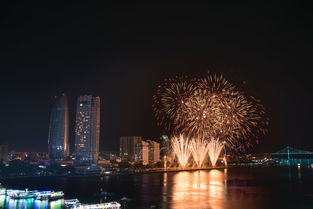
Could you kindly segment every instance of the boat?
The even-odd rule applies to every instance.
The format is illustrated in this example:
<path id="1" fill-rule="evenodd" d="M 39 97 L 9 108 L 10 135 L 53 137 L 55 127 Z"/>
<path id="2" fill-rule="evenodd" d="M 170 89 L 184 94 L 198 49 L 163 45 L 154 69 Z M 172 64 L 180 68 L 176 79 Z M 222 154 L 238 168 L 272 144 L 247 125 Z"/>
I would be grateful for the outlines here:
<path id="1" fill-rule="evenodd" d="M 74 208 L 80 205 L 80 203 L 78 199 L 66 199 L 68 200 L 64 200 L 64 204 L 65 208 Z"/>
<path id="2" fill-rule="evenodd" d="M 26 190 L 9 190 L 7 193 L 8 196 L 13 199 L 27 199 L 36 198 L 37 196 L 38 191 L 28 191 L 28 189 L 24 189 Z"/>
<path id="3" fill-rule="evenodd" d="M 92 204 L 83 204 L 76 207 L 73 208 L 75 209 L 120 209 L 121 207 L 121 205 L 117 202 L 110 202 L 106 203 Z"/>
<path id="4" fill-rule="evenodd" d="M 79 203 L 79 200 L 77 199 L 66 199 L 68 200 L 64 200 L 64 205 L 75 205 Z"/>
<path id="5" fill-rule="evenodd" d="M 52 191 L 40 191 L 42 192 L 37 192 L 36 197 L 37 200 L 55 200 L 60 199 L 64 197 L 64 193 L 61 191 L 56 192 Z"/>
<path id="6" fill-rule="evenodd" d="M 39 200 L 48 200 L 51 194 L 51 191 L 41 191 L 37 193 L 37 195 L 36 199 Z"/>

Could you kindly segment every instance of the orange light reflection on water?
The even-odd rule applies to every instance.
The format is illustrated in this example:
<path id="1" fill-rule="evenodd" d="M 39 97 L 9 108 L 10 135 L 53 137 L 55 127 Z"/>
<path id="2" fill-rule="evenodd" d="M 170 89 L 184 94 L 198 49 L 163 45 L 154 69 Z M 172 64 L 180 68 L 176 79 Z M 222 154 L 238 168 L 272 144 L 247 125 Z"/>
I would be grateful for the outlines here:
<path id="1" fill-rule="evenodd" d="M 226 191 L 226 178 L 227 172 L 221 171 L 216 169 L 208 171 L 182 172 L 176 173 L 173 178 L 174 182 L 172 189 L 172 195 L 173 193 L 171 208 L 194 208 L 195 206 L 200 209 L 203 208 L 208 208 L 208 205 L 215 209 L 222 209 L 223 207 L 222 202 L 225 198 Z"/>

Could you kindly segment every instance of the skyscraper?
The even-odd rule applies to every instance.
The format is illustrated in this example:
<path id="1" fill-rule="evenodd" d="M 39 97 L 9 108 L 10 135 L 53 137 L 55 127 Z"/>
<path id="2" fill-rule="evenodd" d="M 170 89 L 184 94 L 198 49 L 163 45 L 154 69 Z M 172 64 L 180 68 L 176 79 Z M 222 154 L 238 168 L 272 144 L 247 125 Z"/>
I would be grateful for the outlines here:
<path id="1" fill-rule="evenodd" d="M 121 137 L 120 138 L 120 156 L 122 160 L 135 161 L 136 144 L 142 141 L 142 138 L 139 136 L 123 136 Z"/>
<path id="2" fill-rule="evenodd" d="M 76 119 L 75 138 L 75 155 L 77 160 L 84 162 L 91 162 L 96 163 L 98 159 L 99 151 L 100 126 L 100 97 L 94 97 L 90 95 L 79 96 L 77 103 Z"/>
<path id="3" fill-rule="evenodd" d="M 49 131 L 48 138 L 48 146 L 49 158 L 52 160 L 61 160 L 68 156 L 69 152 L 69 144 L 68 140 L 69 128 L 68 105 L 67 97 L 65 94 L 61 94 L 63 95 L 55 96 L 52 105 L 51 111 Z"/>
<path id="4" fill-rule="evenodd" d="M 135 162 L 141 162 L 143 165 L 147 165 L 149 162 L 149 143 L 144 141 L 142 141 L 138 142 L 135 146 Z"/>
<path id="5" fill-rule="evenodd" d="M 158 162 L 160 159 L 160 143 L 153 141 L 149 140 L 147 141 L 149 145 L 149 161 L 153 163 Z"/>

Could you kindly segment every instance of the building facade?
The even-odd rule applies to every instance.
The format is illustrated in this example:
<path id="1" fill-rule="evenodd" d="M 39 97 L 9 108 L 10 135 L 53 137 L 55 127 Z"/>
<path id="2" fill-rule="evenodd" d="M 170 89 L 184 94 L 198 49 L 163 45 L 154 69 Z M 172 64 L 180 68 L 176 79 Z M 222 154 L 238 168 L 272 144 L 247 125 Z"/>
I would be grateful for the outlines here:
<path id="1" fill-rule="evenodd" d="M 135 162 L 140 163 L 144 164 L 142 165 L 147 165 L 149 162 L 149 143 L 144 141 L 140 141 L 142 142 L 138 142 L 135 146 Z"/>
<path id="2" fill-rule="evenodd" d="M 159 161 L 160 159 L 160 143 L 153 141 L 148 140 L 147 143 L 148 141 L 149 147 L 149 162 L 154 163 Z"/>
<path id="3" fill-rule="evenodd" d="M 75 156 L 77 161 L 83 162 L 87 162 L 96 163 L 98 159 L 99 151 L 100 127 L 100 97 L 96 97 L 89 95 L 85 95 L 79 97 L 77 101 L 76 119 L 75 134 Z"/>
<path id="4" fill-rule="evenodd" d="M 48 138 L 48 148 L 49 158 L 52 160 L 61 160 L 65 158 L 65 157 L 69 155 L 69 125 L 68 106 L 68 102 L 67 97 L 64 93 L 62 95 L 54 97 L 51 110 L 50 121 L 49 131 Z"/>
<path id="5" fill-rule="evenodd" d="M 135 161 L 136 144 L 141 142 L 142 140 L 143 139 L 139 136 L 123 136 L 121 137 L 120 138 L 120 156 L 122 160 L 126 161 Z"/>

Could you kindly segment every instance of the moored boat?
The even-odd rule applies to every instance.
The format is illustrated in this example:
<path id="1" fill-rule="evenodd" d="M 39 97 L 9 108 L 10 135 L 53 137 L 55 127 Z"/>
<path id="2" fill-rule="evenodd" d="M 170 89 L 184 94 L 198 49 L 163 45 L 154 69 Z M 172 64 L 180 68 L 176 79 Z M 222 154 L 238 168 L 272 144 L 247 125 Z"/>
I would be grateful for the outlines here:
<path id="1" fill-rule="evenodd" d="M 51 191 L 41 191 L 36 194 L 37 195 L 36 199 L 39 200 L 48 200 L 51 194 Z"/>
<path id="2" fill-rule="evenodd" d="M 78 199 L 66 199 L 68 200 L 64 200 L 64 206 L 67 208 L 74 208 L 80 205 L 80 203 Z"/>
<path id="3" fill-rule="evenodd" d="M 42 192 L 37 192 L 36 197 L 36 199 L 41 200 L 55 200 L 60 199 L 64 197 L 64 193 L 61 191 L 53 192 L 55 191 L 40 191 Z"/>
<path id="4" fill-rule="evenodd" d="M 7 194 L 10 198 L 17 199 L 27 199 L 36 198 L 37 196 L 37 194 L 35 194 L 39 191 L 28 191 L 28 189 L 24 189 L 26 190 L 9 190 L 7 193 Z"/>

